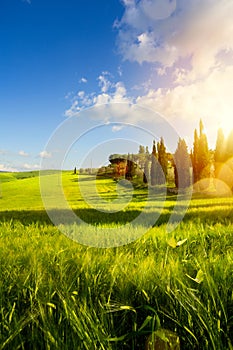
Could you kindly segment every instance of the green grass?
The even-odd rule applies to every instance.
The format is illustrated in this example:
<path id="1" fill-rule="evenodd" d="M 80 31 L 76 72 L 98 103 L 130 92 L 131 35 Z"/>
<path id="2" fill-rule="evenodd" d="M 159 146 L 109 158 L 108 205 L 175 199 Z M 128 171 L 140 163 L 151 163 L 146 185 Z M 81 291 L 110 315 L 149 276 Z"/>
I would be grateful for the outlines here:
<path id="1" fill-rule="evenodd" d="M 116 349 L 143 350 L 149 335 L 158 329 L 164 328 L 174 332 L 180 337 L 181 349 L 220 350 L 233 349 L 233 226 L 232 220 L 233 198 L 193 198 L 183 220 L 172 233 L 167 233 L 166 224 L 176 203 L 176 196 L 170 196 L 164 201 L 159 195 L 153 199 L 152 214 L 156 204 L 161 214 L 155 226 L 141 237 L 127 245 L 103 249 L 82 245 L 66 237 L 51 222 L 44 208 L 40 195 L 38 172 L 24 178 L 15 174 L 0 174 L 2 197 L 0 201 L 1 214 L 0 233 L 0 349 L 51 349 L 63 350 L 70 349 L 105 350 Z M 134 190 L 133 199 L 120 214 L 116 212 L 112 214 L 92 209 L 81 196 L 76 176 L 67 171 L 63 176 L 63 183 L 65 195 L 74 211 L 89 223 L 83 234 L 91 236 L 96 227 L 120 227 L 129 222 L 142 210 L 146 195 L 144 188 Z M 116 184 L 109 179 L 98 179 L 96 185 L 101 198 L 107 201 L 111 211 L 119 208 Z M 87 199 L 96 202 L 96 195 L 94 190 L 90 188 L 90 178 L 82 175 L 83 192 L 87 189 L 86 193 Z M 45 174 L 52 182 L 57 186 L 56 175 Z M 61 207 L 54 201 L 55 209 L 66 217 Z M 128 190 L 125 186 L 122 190 L 125 196 Z M 151 215 L 149 207 L 147 215 Z M 180 204 L 186 205 L 181 199 Z"/>

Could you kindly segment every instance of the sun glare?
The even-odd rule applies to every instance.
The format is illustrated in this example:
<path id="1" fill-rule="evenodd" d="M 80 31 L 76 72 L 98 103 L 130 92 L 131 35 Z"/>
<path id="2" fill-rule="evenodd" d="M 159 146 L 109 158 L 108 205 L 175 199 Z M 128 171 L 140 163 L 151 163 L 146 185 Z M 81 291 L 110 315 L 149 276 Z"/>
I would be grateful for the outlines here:
<path id="1" fill-rule="evenodd" d="M 233 111 L 230 111 L 229 114 L 225 115 L 221 120 L 220 122 L 220 126 L 223 130 L 225 136 L 227 137 L 231 131 L 232 129 L 233 131 Z"/>

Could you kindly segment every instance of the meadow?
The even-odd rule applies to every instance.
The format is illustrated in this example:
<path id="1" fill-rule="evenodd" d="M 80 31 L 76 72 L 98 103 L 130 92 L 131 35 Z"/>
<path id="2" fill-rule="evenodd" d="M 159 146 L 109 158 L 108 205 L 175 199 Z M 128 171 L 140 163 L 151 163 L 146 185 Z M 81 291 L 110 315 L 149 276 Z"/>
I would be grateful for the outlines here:
<path id="1" fill-rule="evenodd" d="M 131 199 L 124 210 L 116 211 L 122 208 L 122 202 L 117 200 L 120 194 L 126 198 L 131 189 L 124 185 L 119 189 L 112 179 L 96 179 L 96 189 L 90 188 L 91 177 L 83 175 L 79 178 L 71 172 L 64 172 L 62 182 L 65 195 L 70 206 L 89 226 L 80 227 L 82 235 L 66 237 L 51 221 L 44 207 L 40 192 L 38 172 L 0 174 L 0 349 L 14 350 L 18 349 L 79 350 L 135 350 L 154 349 L 146 344 L 150 335 L 159 337 L 167 341 L 165 329 L 178 337 L 180 345 L 169 345 L 167 349 L 233 350 L 233 197 L 216 198 L 205 196 L 193 196 L 183 219 L 172 232 L 167 233 L 167 221 L 176 208 L 177 196 L 158 194 L 152 201 L 153 206 L 144 208 L 146 194 L 144 188 L 135 188 Z M 121 238 L 117 238 L 115 247 L 101 248 L 96 246 L 96 228 L 120 228 L 129 236 L 129 243 L 121 246 Z M 143 227 L 137 232 L 130 224 L 143 209 L 150 218 L 156 207 L 158 219 L 151 229 L 143 234 Z M 90 203 L 97 203 L 97 194 L 108 204 L 108 212 L 92 209 Z M 62 223 L 65 219 L 65 212 L 55 200 L 50 203 L 60 215 Z M 46 172 L 42 176 L 57 187 L 57 175 Z M 80 244 L 79 239 L 86 236 L 90 236 L 90 245 Z M 84 199 L 78 187 L 81 181 L 86 195 Z"/>

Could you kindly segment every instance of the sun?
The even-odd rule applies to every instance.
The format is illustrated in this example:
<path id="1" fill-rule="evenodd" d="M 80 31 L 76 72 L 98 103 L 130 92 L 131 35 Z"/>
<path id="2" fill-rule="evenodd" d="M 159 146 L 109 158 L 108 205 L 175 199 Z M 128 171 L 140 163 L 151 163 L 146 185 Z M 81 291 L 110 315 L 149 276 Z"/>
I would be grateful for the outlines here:
<path id="1" fill-rule="evenodd" d="M 225 114 L 221 119 L 219 125 L 220 129 L 221 127 L 225 136 L 228 136 L 231 131 L 233 130 L 233 111 L 229 111 L 231 112 Z"/>

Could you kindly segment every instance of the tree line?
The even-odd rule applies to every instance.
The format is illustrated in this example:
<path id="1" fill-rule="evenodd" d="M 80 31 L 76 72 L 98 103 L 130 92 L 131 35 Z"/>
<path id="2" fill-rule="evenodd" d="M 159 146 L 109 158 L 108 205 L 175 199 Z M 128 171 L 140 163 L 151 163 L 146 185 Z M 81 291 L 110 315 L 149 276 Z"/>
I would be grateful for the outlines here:
<path id="1" fill-rule="evenodd" d="M 211 150 L 208 145 L 207 137 L 204 131 L 204 126 L 202 120 L 199 121 L 199 130 L 194 129 L 194 137 L 193 146 L 189 153 L 186 142 L 183 138 L 179 138 L 176 151 L 172 154 L 167 151 L 163 137 L 158 141 L 153 140 L 151 153 L 147 147 L 140 145 L 137 154 L 126 154 L 122 155 L 116 154 L 109 155 L 110 167 L 115 177 L 124 177 L 129 180 L 141 178 L 144 183 L 154 186 L 159 185 L 165 185 L 173 177 L 174 185 L 178 188 L 186 188 L 204 179 L 217 178 L 224 182 L 233 190 L 233 129 L 226 139 L 221 128 L 218 131 L 215 149 Z"/>

